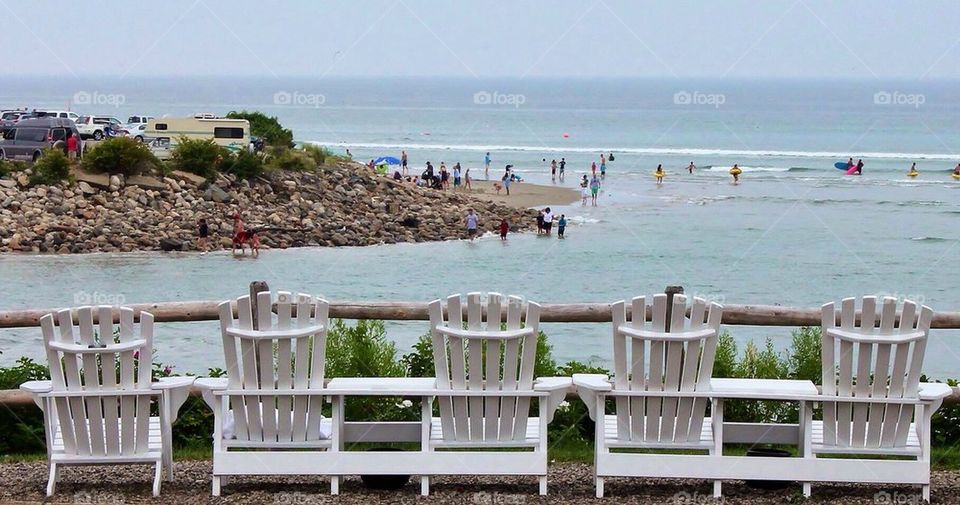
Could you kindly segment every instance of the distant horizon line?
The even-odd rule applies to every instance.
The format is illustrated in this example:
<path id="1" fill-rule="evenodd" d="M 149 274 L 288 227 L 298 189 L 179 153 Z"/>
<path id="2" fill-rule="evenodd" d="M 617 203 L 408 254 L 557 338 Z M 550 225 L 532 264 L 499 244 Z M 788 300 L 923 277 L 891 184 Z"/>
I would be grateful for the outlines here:
<path id="1" fill-rule="evenodd" d="M 716 77 L 708 76 L 584 76 L 580 75 L 560 76 L 520 76 L 508 75 L 483 77 L 463 76 L 425 75 L 301 75 L 294 74 L 273 76 L 257 74 L 67 74 L 61 73 L 0 74 L 1 79 L 38 79 L 55 78 L 76 80 L 93 79 L 112 79 L 123 80 L 146 79 L 249 79 L 272 80 L 294 79 L 317 80 L 370 80 L 393 79 L 401 80 L 472 81 L 504 80 L 527 81 L 557 81 L 561 80 L 578 81 L 644 81 L 659 82 L 682 81 L 745 82 L 826 82 L 849 83 L 898 82 L 960 82 L 960 76 L 948 77 L 876 77 L 864 78 L 860 76 L 842 77 L 754 76 Z"/>

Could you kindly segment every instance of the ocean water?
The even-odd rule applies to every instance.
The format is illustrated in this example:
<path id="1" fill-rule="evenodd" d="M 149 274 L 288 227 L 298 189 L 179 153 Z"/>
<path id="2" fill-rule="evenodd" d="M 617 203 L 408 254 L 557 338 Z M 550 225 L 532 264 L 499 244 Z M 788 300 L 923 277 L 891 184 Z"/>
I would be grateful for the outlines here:
<path id="1" fill-rule="evenodd" d="M 56 107 L 125 117 L 132 114 L 175 115 L 257 108 L 280 118 L 301 142 L 316 142 L 363 160 L 407 151 L 414 171 L 427 162 L 462 163 L 483 186 L 482 159 L 490 150 L 494 177 L 509 163 L 530 182 L 550 184 L 549 160 L 567 159 L 567 180 L 554 182 L 572 187 L 601 152 L 614 152 L 597 208 L 575 204 L 555 209 L 569 218 L 568 240 L 515 234 L 505 243 L 492 236 L 480 241 L 267 251 L 257 260 L 232 258 L 229 254 L 138 254 L 66 256 L 0 255 L 0 276 L 5 284 L 2 308 L 67 306 L 86 298 L 135 302 L 228 298 L 244 293 L 250 280 L 267 280 L 272 287 L 317 293 L 334 300 L 428 300 L 457 292 L 489 290 L 522 295 L 541 302 L 609 302 L 682 284 L 687 292 L 730 303 L 774 303 L 812 307 L 847 296 L 885 294 L 917 300 L 943 312 L 960 308 L 957 229 L 960 218 L 960 184 L 948 175 L 960 158 L 960 88 L 953 82 L 769 82 L 396 80 L 92 79 L 58 82 L 14 78 L 0 90 L 0 106 Z M 216 323 L 164 324 L 159 331 L 158 358 L 197 372 L 222 363 Z M 546 324 L 557 358 L 607 362 L 611 351 L 606 324 Z M 924 370 L 936 377 L 960 376 L 960 332 L 934 330 Z M 0 364 L 22 355 L 42 357 L 38 330 L 0 330 Z M 728 327 L 741 342 L 771 338 L 778 349 L 789 345 L 790 328 Z M 388 333 L 403 353 L 427 327 L 425 323 L 389 323 Z M 850 157 L 865 159 L 864 176 L 846 176 L 832 164 Z M 744 167 L 743 184 L 732 186 L 727 171 L 734 162 Z M 650 173 L 661 163 L 669 174 L 659 187 Z M 922 175 L 910 180 L 904 173 L 915 161 Z M 75 96 L 91 97 L 89 105 L 72 103 Z M 691 160 L 699 167 L 691 176 L 684 169 Z"/>

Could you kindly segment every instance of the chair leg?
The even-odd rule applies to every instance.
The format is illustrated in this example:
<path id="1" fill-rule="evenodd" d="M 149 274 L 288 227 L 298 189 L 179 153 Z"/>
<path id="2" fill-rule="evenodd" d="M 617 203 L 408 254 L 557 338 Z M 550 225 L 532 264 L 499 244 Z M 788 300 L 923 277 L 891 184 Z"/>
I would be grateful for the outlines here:
<path id="1" fill-rule="evenodd" d="M 931 489 L 929 484 L 927 485 L 923 485 L 922 488 L 922 498 L 925 502 L 930 503 L 930 491 Z"/>
<path id="2" fill-rule="evenodd" d="M 331 495 L 339 495 L 340 476 L 331 476 L 330 480 L 331 488 Z"/>
<path id="3" fill-rule="evenodd" d="M 430 478 L 429 476 L 421 476 L 420 482 L 421 484 L 421 490 L 420 492 L 422 496 L 429 496 Z"/>
<path id="4" fill-rule="evenodd" d="M 220 497 L 221 493 L 221 477 L 216 475 L 212 476 L 212 496 Z"/>
<path id="5" fill-rule="evenodd" d="M 539 479 L 539 493 L 542 497 L 543 496 L 547 495 L 547 476 L 540 476 Z"/>
<path id="6" fill-rule="evenodd" d="M 155 471 L 153 487 L 153 496 L 158 497 L 160 493 L 163 471 L 162 456 L 161 460 L 156 462 L 155 467 Z"/>
<path id="7" fill-rule="evenodd" d="M 722 481 L 720 480 L 714 480 L 713 483 L 713 497 L 715 498 L 719 498 L 721 497 L 722 485 Z"/>
<path id="8" fill-rule="evenodd" d="M 596 498 L 603 498 L 604 494 L 604 477 L 595 477 Z"/>
<path id="9" fill-rule="evenodd" d="M 48 482 L 46 490 L 46 494 L 48 497 L 54 495 L 56 487 L 56 483 L 58 471 L 57 463 L 49 463 L 49 473 Z"/>
<path id="10" fill-rule="evenodd" d="M 803 482 L 803 495 L 805 498 L 809 498 L 811 496 L 812 492 L 812 487 L 811 483 L 807 482 Z"/>
<path id="11" fill-rule="evenodd" d="M 168 453 L 164 455 L 164 464 L 167 469 L 167 481 L 171 483 L 174 479 L 174 471 L 172 453 Z"/>

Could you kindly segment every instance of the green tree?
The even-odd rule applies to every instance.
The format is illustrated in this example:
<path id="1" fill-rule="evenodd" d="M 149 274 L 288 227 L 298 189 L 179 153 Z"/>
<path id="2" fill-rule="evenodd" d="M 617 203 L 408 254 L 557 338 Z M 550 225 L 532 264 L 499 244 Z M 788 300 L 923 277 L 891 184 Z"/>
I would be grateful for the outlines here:
<path id="1" fill-rule="evenodd" d="M 203 176 L 209 180 L 213 179 L 218 169 L 218 165 L 228 158 L 231 154 L 226 149 L 219 145 L 212 139 L 191 139 L 184 137 L 180 137 L 171 154 L 172 162 L 175 168 L 181 170 Z"/>
<path id="2" fill-rule="evenodd" d="M 30 180 L 32 184 L 42 184 L 51 185 L 69 179 L 70 161 L 65 153 L 59 149 L 46 149 L 41 156 L 33 166 L 33 174 Z"/>
<path id="3" fill-rule="evenodd" d="M 226 117 L 232 119 L 247 119 L 250 123 L 251 131 L 251 135 L 263 138 L 267 144 L 272 146 L 289 147 L 293 147 L 293 134 L 291 130 L 283 128 L 278 119 L 274 116 L 268 116 L 258 111 L 243 111 L 231 111 Z"/>
<path id="4" fill-rule="evenodd" d="M 160 162 L 145 144 L 137 142 L 133 139 L 128 137 L 116 137 L 101 142 L 97 147 L 86 154 L 83 160 L 83 167 L 92 172 L 115 174 L 122 174 L 126 176 L 136 175 L 148 172 L 160 166 Z"/>

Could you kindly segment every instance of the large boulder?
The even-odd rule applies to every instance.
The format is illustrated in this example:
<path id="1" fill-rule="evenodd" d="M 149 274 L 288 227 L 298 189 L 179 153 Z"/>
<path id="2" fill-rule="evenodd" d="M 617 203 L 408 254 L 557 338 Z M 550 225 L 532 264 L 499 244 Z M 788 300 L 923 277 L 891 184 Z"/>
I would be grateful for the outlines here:
<path id="1" fill-rule="evenodd" d="M 150 176 L 136 175 L 128 178 L 127 177 L 126 184 L 141 187 L 139 188 L 161 191 L 168 189 L 168 185 L 156 177 Z"/>
<path id="2" fill-rule="evenodd" d="M 204 199 L 208 201 L 213 201 L 217 203 L 229 203 L 232 199 L 230 195 L 225 191 L 217 185 L 211 184 L 204 193 Z"/>
<path id="3" fill-rule="evenodd" d="M 165 238 L 159 241 L 159 245 L 160 249 L 167 252 L 174 251 L 179 251 L 183 250 L 183 244 L 181 241 L 171 238 Z"/>

